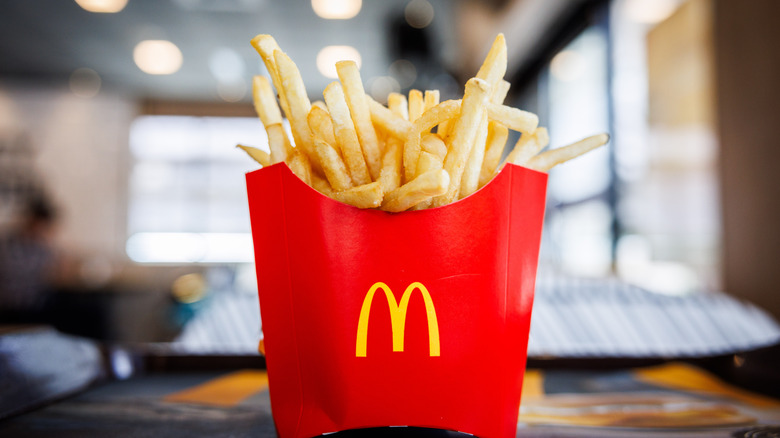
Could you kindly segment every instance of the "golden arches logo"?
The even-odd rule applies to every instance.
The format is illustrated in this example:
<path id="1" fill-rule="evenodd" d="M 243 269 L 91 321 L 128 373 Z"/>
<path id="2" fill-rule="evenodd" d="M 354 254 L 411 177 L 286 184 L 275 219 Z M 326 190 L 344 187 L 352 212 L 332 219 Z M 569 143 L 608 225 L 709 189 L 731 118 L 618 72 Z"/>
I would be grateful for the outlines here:
<path id="1" fill-rule="evenodd" d="M 414 282 L 407 287 L 402 296 L 400 302 L 397 302 L 391 290 L 385 283 L 378 282 L 371 286 L 364 299 L 359 318 L 357 331 L 356 350 L 356 357 L 366 357 L 368 326 L 372 302 L 377 289 L 382 289 L 385 294 L 390 312 L 393 347 L 393 352 L 401 352 L 404 348 L 405 325 L 409 302 L 411 295 L 415 290 L 419 290 L 424 302 L 427 318 L 429 341 L 429 356 L 440 356 L 440 345 L 438 323 L 434 305 L 428 290 L 420 282 Z"/>

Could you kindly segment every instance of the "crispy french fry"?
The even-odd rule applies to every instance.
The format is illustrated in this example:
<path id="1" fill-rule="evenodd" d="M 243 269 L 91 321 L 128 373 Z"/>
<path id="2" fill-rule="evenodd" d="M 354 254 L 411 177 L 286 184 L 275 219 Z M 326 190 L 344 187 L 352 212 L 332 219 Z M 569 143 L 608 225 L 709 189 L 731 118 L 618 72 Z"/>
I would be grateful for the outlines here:
<path id="1" fill-rule="evenodd" d="M 308 185 L 312 184 L 311 176 L 312 174 L 310 161 L 306 154 L 297 149 L 287 163 L 292 172 Z"/>
<path id="2" fill-rule="evenodd" d="M 433 171 L 437 171 L 443 169 L 443 155 L 439 156 L 434 152 L 430 152 L 423 150 L 420 155 L 417 168 L 418 176 Z M 432 197 L 421 201 L 411 208 L 413 210 L 419 210 L 429 208 L 432 202 Z"/>
<path id="3" fill-rule="evenodd" d="M 413 122 L 414 121 L 419 118 L 424 111 L 424 100 L 423 93 L 419 90 L 413 89 L 409 91 L 408 105 L 409 103 L 409 120 Z"/>
<path id="4" fill-rule="evenodd" d="M 279 96 L 280 104 L 285 114 L 289 119 L 290 113 L 285 96 L 282 90 L 282 84 L 274 57 L 274 51 L 281 50 L 273 37 L 265 34 L 259 34 L 250 41 L 252 45 L 260 55 L 263 60 Z"/>
<path id="5" fill-rule="evenodd" d="M 402 143 L 396 139 L 390 137 L 383 160 L 383 166 L 378 181 L 381 183 L 384 194 L 400 186 L 402 174 Z"/>
<path id="6" fill-rule="evenodd" d="M 286 132 L 282 124 L 280 123 L 270 125 L 266 126 L 266 131 L 269 143 L 270 155 L 272 163 L 276 163 L 286 161 L 294 152 Z"/>
<path id="7" fill-rule="evenodd" d="M 336 63 L 337 72 L 342 85 L 345 96 L 365 160 L 369 170 L 372 180 L 376 180 L 379 176 L 381 169 L 381 153 L 376 133 L 372 123 L 368 103 L 357 64 L 351 61 L 340 61 Z"/>
<path id="8" fill-rule="evenodd" d="M 312 187 L 319 192 L 326 196 L 333 198 L 334 191 L 326 179 L 320 176 L 313 172 L 311 176 L 312 182 Z"/>
<path id="9" fill-rule="evenodd" d="M 424 112 L 422 116 L 415 121 L 409 131 L 404 146 L 404 168 L 406 181 L 411 181 L 416 174 L 416 166 L 421 148 L 421 135 L 440 123 L 445 120 L 449 120 L 457 116 L 460 110 L 461 104 L 461 100 L 448 100 L 437 105 L 429 110 Z"/>
<path id="10" fill-rule="evenodd" d="M 440 94 L 439 90 L 426 90 L 424 94 L 424 112 L 431 108 L 439 104 L 440 102 Z"/>
<path id="11" fill-rule="evenodd" d="M 485 59 L 476 76 L 478 78 L 486 81 L 489 85 L 491 95 L 499 82 L 503 77 L 506 71 L 507 65 L 507 49 L 504 35 L 500 33 L 495 39 Z"/>
<path id="12" fill-rule="evenodd" d="M 485 155 L 482 166 L 479 179 L 479 186 L 482 187 L 493 177 L 497 169 L 504 151 L 508 136 L 509 129 L 497 122 L 489 122 L 488 127 L 488 137 L 486 143 Z"/>
<path id="13" fill-rule="evenodd" d="M 609 142 L 606 134 L 590 137 L 568 146 L 540 153 L 549 142 L 548 130 L 538 126 L 539 116 L 504 104 L 510 85 L 503 77 L 507 69 L 507 49 L 504 35 L 498 34 L 476 76 L 468 81 L 463 99 L 440 102 L 439 90 L 411 90 L 408 95 L 389 93 L 386 107 L 365 93 L 357 64 L 352 61 L 339 61 L 336 66 L 340 82 L 334 82 L 325 89 L 323 101 L 310 102 L 298 68 L 271 36 L 261 34 L 252 39 L 252 44 L 263 59 L 271 79 L 258 75 L 253 78 L 253 95 L 255 108 L 267 131 L 270 153 L 247 146 L 238 145 L 263 166 L 283 161 L 300 179 L 322 193 L 340 201 L 362 208 L 378 207 L 390 211 L 416 210 L 445 205 L 470 195 L 490 181 L 502 166 L 501 162 L 510 129 L 522 134 L 505 161 L 542 171 Z M 289 120 L 290 129 L 284 130 L 283 115 Z"/>
<path id="14" fill-rule="evenodd" d="M 456 201 L 458 195 L 465 165 L 475 141 L 486 102 L 490 92 L 490 86 L 488 82 L 478 78 L 472 78 L 467 82 L 459 117 L 454 125 L 450 139 L 449 150 L 444 162 L 444 169 L 449 175 L 450 180 L 447 192 L 434 198 L 432 206 L 437 207 Z"/>
<path id="15" fill-rule="evenodd" d="M 314 145 L 317 156 L 327 180 L 332 188 L 336 191 L 341 191 L 346 190 L 354 186 L 351 178 L 344 163 L 336 150 L 329 144 L 317 138 Z"/>
<path id="16" fill-rule="evenodd" d="M 447 147 L 443 140 L 436 134 L 431 133 L 427 133 L 422 136 L 421 146 L 421 150 L 435 155 L 439 157 L 443 161 L 447 153 Z"/>
<path id="17" fill-rule="evenodd" d="M 488 133 L 488 121 L 486 112 L 483 111 L 476 138 L 465 166 L 461 182 L 460 192 L 458 196 L 462 199 L 474 193 L 479 188 L 479 178 L 485 153 L 486 144 Z"/>
<path id="18" fill-rule="evenodd" d="M 383 197 L 383 193 L 381 184 L 378 180 L 377 181 L 362 185 L 343 191 L 334 193 L 333 198 L 341 202 L 360 208 L 375 208 L 381 205 Z"/>
<path id="19" fill-rule="evenodd" d="M 436 133 L 444 140 L 446 141 L 449 134 L 451 122 L 451 120 L 446 120 L 444 121 L 443 121 L 438 125 Z"/>
<path id="20" fill-rule="evenodd" d="M 253 77 L 253 99 L 255 108 L 262 122 L 266 129 L 268 135 L 271 153 L 271 159 L 273 163 L 285 161 L 291 152 L 291 146 L 284 130 L 276 128 L 282 126 L 282 117 L 274 94 L 270 84 L 267 78 L 263 76 L 258 75 Z"/>
<path id="21" fill-rule="evenodd" d="M 372 182 L 369 173 L 352 119 L 351 119 L 342 86 L 339 82 L 334 82 L 327 86 L 324 92 L 325 101 L 328 107 L 333 124 L 335 136 L 346 165 L 349 170 L 351 178 L 356 185 L 362 185 Z"/>
<path id="22" fill-rule="evenodd" d="M 531 158 L 535 156 L 549 144 L 549 135 L 545 127 L 539 127 L 531 134 L 523 133 L 516 143 L 514 148 L 507 157 L 506 162 L 522 166 L 526 166 Z"/>
<path id="23" fill-rule="evenodd" d="M 335 137 L 333 124 L 329 113 L 318 106 L 313 105 L 307 117 L 309 126 L 315 141 L 318 139 L 322 140 L 334 147 L 338 145 Z"/>
<path id="24" fill-rule="evenodd" d="M 282 91 L 286 98 L 289 108 L 288 118 L 291 128 L 296 147 L 300 148 L 310 156 L 314 156 L 311 134 L 308 124 L 307 117 L 310 110 L 311 106 L 301 75 L 297 67 L 289 56 L 279 50 L 274 52 L 274 57 L 282 86 Z"/>
<path id="25" fill-rule="evenodd" d="M 503 104 L 504 100 L 505 100 L 511 85 L 508 81 L 502 79 L 496 84 L 493 90 L 493 93 L 490 99 L 492 103 L 499 104 Z"/>
<path id="26" fill-rule="evenodd" d="M 282 118 L 280 110 L 277 104 L 276 97 L 266 76 L 257 75 L 253 77 L 252 86 L 253 100 L 256 111 L 264 126 L 282 123 Z"/>
<path id="27" fill-rule="evenodd" d="M 566 146 L 546 151 L 530 159 L 528 163 L 528 167 L 539 171 L 546 172 L 556 165 L 563 163 L 583 154 L 606 144 L 609 140 L 608 134 L 601 134 L 592 136 Z"/>
<path id="28" fill-rule="evenodd" d="M 510 129 L 524 133 L 527 132 L 534 132 L 538 125 L 539 120 L 537 115 L 523 110 L 493 103 L 488 103 L 487 107 L 489 119 L 501 123 Z"/>
<path id="29" fill-rule="evenodd" d="M 432 197 L 445 193 L 450 183 L 448 173 L 442 169 L 425 173 L 391 192 L 385 198 L 381 209 L 392 212 L 399 212 L 407 210 L 415 205 Z"/>
<path id="30" fill-rule="evenodd" d="M 369 107 L 370 109 L 372 122 L 389 134 L 400 139 L 405 140 L 412 126 L 410 122 L 402 117 L 394 114 L 387 108 L 370 97 L 368 95 Z"/>
<path id="31" fill-rule="evenodd" d="M 443 160 L 438 156 L 432 153 L 422 151 L 419 158 L 418 163 L 418 176 L 433 170 L 439 170 L 443 168 Z"/>
<path id="32" fill-rule="evenodd" d="M 383 165 L 379 180 L 382 185 L 384 194 L 400 186 L 403 175 L 403 168 L 402 164 L 403 156 L 403 141 L 395 137 L 387 135 L 385 153 L 383 159 Z M 403 118 L 408 119 L 408 108 L 406 96 L 399 93 L 391 93 L 388 97 L 388 106 L 391 112 L 396 115 Z"/>
<path id="33" fill-rule="evenodd" d="M 236 146 L 244 151 L 252 158 L 262 166 L 265 167 L 269 166 L 272 164 L 270 155 L 266 152 L 260 149 L 253 147 L 239 144 Z"/>
<path id="34" fill-rule="evenodd" d="M 396 115 L 403 118 L 405 120 L 409 120 L 409 114 L 407 100 L 403 94 L 393 92 L 388 95 L 388 108 Z"/>
<path id="35" fill-rule="evenodd" d="M 318 107 L 326 112 L 328 112 L 327 106 L 325 102 L 321 100 L 316 100 L 311 103 L 312 106 L 314 106 Z"/>

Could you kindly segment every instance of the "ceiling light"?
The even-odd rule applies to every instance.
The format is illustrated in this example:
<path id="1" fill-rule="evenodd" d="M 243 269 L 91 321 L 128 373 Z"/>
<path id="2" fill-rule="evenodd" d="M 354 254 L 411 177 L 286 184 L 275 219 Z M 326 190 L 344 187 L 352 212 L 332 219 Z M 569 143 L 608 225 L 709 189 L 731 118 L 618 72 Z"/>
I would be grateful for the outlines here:
<path id="1" fill-rule="evenodd" d="M 314 11 L 319 17 L 326 19 L 349 19 L 355 17 L 360 11 L 362 4 L 362 0 L 312 0 L 311 4 Z"/>
<path id="2" fill-rule="evenodd" d="M 133 52 L 133 57 L 136 64 L 140 69 L 146 73 L 156 75 L 161 75 L 172 74 L 179 70 L 182 64 L 182 54 L 178 47 L 170 41 L 162 40 L 145 40 L 136 45 Z"/>
<path id="3" fill-rule="evenodd" d="M 434 17 L 434 7 L 426 0 L 413 0 L 404 8 L 404 15 L 407 22 L 412 28 L 421 29 L 427 27 L 432 21 Z"/>
<path id="4" fill-rule="evenodd" d="M 326 77 L 336 79 L 338 76 L 335 64 L 339 61 L 346 60 L 350 60 L 355 61 L 359 69 L 361 66 L 361 57 L 359 52 L 354 47 L 348 46 L 325 46 L 318 54 L 316 60 L 316 64 L 319 71 Z"/>
<path id="5" fill-rule="evenodd" d="M 117 13 L 124 9 L 128 0 L 75 0 L 76 3 L 86 11 L 97 13 Z"/>

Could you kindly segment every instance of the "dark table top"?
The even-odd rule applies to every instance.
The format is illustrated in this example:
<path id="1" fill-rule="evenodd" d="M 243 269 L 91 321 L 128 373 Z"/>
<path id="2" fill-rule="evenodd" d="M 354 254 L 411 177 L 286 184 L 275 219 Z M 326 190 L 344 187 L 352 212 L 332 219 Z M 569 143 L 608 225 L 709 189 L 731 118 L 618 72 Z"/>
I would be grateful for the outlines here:
<path id="1" fill-rule="evenodd" d="M 172 373 L 143 375 L 127 380 L 104 383 L 79 394 L 50 404 L 36 410 L 0 421 L 0 437 L 58 438 L 81 437 L 187 437 L 276 437 L 267 390 L 261 390 L 230 406 L 212 406 L 166 401 L 166 396 L 196 387 L 226 374 L 226 372 L 180 373 Z M 517 437 L 657 437 L 664 436 L 695 437 L 729 437 L 762 435 L 737 435 L 749 429 L 755 430 L 760 426 L 710 429 L 640 431 L 574 427 L 570 426 L 520 426 Z M 406 428 L 387 428 L 341 433 L 334 436 L 431 436 L 444 437 L 467 436 L 451 432 Z"/>

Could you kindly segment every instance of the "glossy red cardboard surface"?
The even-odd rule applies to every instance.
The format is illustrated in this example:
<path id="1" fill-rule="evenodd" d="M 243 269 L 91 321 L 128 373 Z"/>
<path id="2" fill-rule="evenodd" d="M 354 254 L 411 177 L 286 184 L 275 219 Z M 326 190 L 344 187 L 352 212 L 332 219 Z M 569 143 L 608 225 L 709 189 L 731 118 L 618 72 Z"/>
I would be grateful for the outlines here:
<path id="1" fill-rule="evenodd" d="M 515 437 L 545 201 L 547 175 L 509 164 L 490 184 L 468 198 L 441 208 L 396 214 L 355 208 L 322 196 L 297 178 L 281 163 L 247 174 L 247 180 L 272 409 L 278 433 L 281 437 L 308 437 L 347 429 L 388 426 L 416 426 L 453 430 L 485 437 Z"/>

